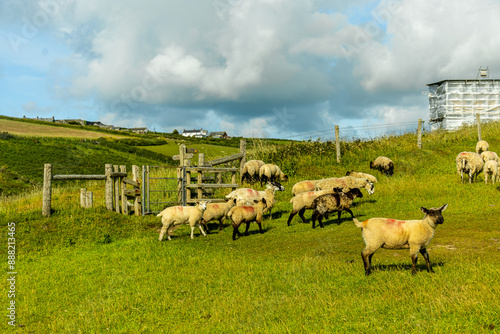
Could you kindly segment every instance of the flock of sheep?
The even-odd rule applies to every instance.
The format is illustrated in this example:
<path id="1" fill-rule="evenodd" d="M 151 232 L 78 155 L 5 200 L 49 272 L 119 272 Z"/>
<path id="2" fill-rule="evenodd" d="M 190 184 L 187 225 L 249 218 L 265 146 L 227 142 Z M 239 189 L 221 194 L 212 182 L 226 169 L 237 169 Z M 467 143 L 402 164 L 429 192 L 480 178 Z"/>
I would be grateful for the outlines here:
<path id="1" fill-rule="evenodd" d="M 488 183 L 488 177 L 494 185 L 495 182 L 500 182 L 500 161 L 497 153 L 489 150 L 489 144 L 485 141 L 482 140 L 477 142 L 476 147 L 476 152 L 462 152 L 457 155 L 456 160 L 457 170 L 461 177 L 462 182 L 464 182 L 464 176 L 468 176 L 470 184 L 482 172 L 484 172 L 484 177 L 485 183 Z"/>
<path id="2" fill-rule="evenodd" d="M 426 248 L 434 235 L 434 231 L 437 225 L 443 222 L 442 212 L 448 205 L 432 209 L 421 208 L 425 215 L 423 219 L 407 221 L 384 218 L 373 218 L 359 223 L 350 209 L 354 199 L 363 197 L 362 188 L 370 195 L 374 193 L 374 184 L 378 182 L 375 176 L 365 173 L 350 171 L 343 177 L 301 181 L 292 186 L 292 210 L 286 223 L 289 227 L 294 217 L 298 213 L 303 222 L 308 223 L 304 216 L 305 210 L 312 210 L 312 225 L 314 229 L 316 221 L 323 227 L 322 220 L 337 211 L 339 223 L 342 211 L 350 213 L 356 226 L 362 229 L 362 235 L 366 245 L 361 254 L 364 264 L 366 276 L 371 273 L 371 259 L 374 252 L 380 248 L 398 249 L 409 248 L 413 264 L 411 273 L 416 274 L 415 269 L 418 253 L 422 254 L 426 262 L 428 272 L 432 270 Z M 241 224 L 246 224 L 245 234 L 248 233 L 250 223 L 256 222 L 262 234 L 262 222 L 264 214 L 271 211 L 275 203 L 275 191 L 284 191 L 284 187 L 277 181 L 287 181 L 288 177 L 274 164 L 267 164 L 260 160 L 251 160 L 245 164 L 241 174 L 242 181 L 267 183 L 265 191 L 246 188 L 238 188 L 226 196 L 227 203 L 209 203 L 209 201 L 200 201 L 194 206 L 179 206 L 169 207 L 158 214 L 163 224 L 159 238 L 161 242 L 166 232 L 168 240 L 175 227 L 187 223 L 191 228 L 191 239 L 196 225 L 204 236 L 208 221 L 218 220 L 220 230 L 226 217 L 230 219 L 233 227 L 232 239 L 236 240 L 237 236 L 242 236 L 239 230 Z M 394 164 L 388 157 L 379 157 L 370 163 L 370 168 L 378 170 L 388 176 L 394 175 Z M 469 160 L 464 166 L 470 166 Z"/>

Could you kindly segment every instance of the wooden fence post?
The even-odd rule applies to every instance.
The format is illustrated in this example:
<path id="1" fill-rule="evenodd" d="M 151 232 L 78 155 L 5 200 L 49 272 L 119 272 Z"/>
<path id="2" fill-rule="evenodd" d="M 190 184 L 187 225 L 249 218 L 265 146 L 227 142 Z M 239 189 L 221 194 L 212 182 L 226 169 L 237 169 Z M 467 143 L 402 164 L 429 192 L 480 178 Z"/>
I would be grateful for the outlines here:
<path id="1" fill-rule="evenodd" d="M 125 190 L 126 190 L 126 186 L 124 182 L 124 177 L 120 177 L 121 197 L 121 201 L 122 213 L 126 215 L 128 215 L 128 205 L 127 198 Z M 120 172 L 122 173 L 126 173 L 126 166 L 124 165 L 120 165 Z"/>
<path id="2" fill-rule="evenodd" d="M 476 114 L 476 118 L 478 133 L 478 141 L 481 141 L 482 140 L 481 131 L 480 114 L 478 113 Z"/>
<path id="3" fill-rule="evenodd" d="M 339 131 L 339 127 L 337 124 L 335 127 L 335 131 L 336 149 L 336 153 L 337 163 L 340 163 L 341 152 L 340 151 L 340 144 Z"/>
<path id="4" fill-rule="evenodd" d="M 417 138 L 417 145 L 420 150 L 422 147 L 422 121 L 420 118 L 418 121 Z"/>
<path id="5" fill-rule="evenodd" d="M 240 169 L 239 167 L 240 173 L 240 182 L 242 182 L 241 178 L 242 178 L 243 173 L 243 169 L 246 162 L 246 140 L 242 139 L 240 141 L 240 153 L 243 155 L 240 161 Z"/>
<path id="6" fill-rule="evenodd" d="M 51 192 L 52 170 L 52 165 L 50 164 L 45 164 L 44 167 L 44 171 L 43 192 L 42 212 L 42 216 L 49 217 L 51 213 Z"/>
<path id="7" fill-rule="evenodd" d="M 120 211 L 120 181 L 118 177 L 114 177 L 114 191 L 115 211 L 119 213 Z M 119 172 L 119 166 L 117 165 L 113 165 L 113 170 L 115 173 Z"/>
<path id="8" fill-rule="evenodd" d="M 105 167 L 105 173 L 106 177 L 105 186 L 105 199 L 106 209 L 110 211 L 113 211 L 113 180 L 111 176 L 112 170 L 113 172 L 113 168 L 112 164 L 106 164 Z"/>
<path id="9" fill-rule="evenodd" d="M 82 208 L 86 208 L 87 206 L 87 189 L 85 188 L 81 188 L 80 191 L 80 205 Z"/>
<path id="10" fill-rule="evenodd" d="M 85 195 L 86 195 L 86 202 L 85 207 L 88 208 L 92 208 L 93 206 L 93 192 L 91 191 L 87 191 Z"/>
<path id="11" fill-rule="evenodd" d="M 198 165 L 199 167 L 203 167 L 205 163 L 205 154 L 203 153 L 199 153 L 198 160 Z"/>
<path id="12" fill-rule="evenodd" d="M 135 216 L 139 216 L 141 213 L 141 204 L 139 203 L 140 201 L 140 196 L 135 196 L 134 199 L 134 210 Z M 133 164 L 132 169 L 133 181 L 140 182 L 140 176 L 139 178 L 140 173 L 139 166 Z M 142 187 L 145 185 L 141 184 L 141 188 Z"/>

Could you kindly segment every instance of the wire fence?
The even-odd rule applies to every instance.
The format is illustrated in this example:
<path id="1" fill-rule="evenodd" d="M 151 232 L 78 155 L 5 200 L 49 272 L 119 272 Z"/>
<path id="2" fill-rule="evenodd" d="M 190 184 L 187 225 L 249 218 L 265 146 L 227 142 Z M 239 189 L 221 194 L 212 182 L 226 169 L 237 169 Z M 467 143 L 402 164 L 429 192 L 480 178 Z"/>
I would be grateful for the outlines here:
<path id="1" fill-rule="evenodd" d="M 339 127 L 339 136 L 341 141 L 372 140 L 383 137 L 397 135 L 401 135 L 409 133 L 417 133 L 418 121 L 412 121 L 414 122 L 409 122 L 386 124 L 378 124 L 372 125 Z M 300 141 L 305 141 L 309 140 L 314 141 L 335 141 L 335 128 L 299 134 L 286 137 L 281 139 L 288 139 Z M 422 121 L 422 132 L 427 132 L 431 130 L 430 125 L 426 122 Z"/>

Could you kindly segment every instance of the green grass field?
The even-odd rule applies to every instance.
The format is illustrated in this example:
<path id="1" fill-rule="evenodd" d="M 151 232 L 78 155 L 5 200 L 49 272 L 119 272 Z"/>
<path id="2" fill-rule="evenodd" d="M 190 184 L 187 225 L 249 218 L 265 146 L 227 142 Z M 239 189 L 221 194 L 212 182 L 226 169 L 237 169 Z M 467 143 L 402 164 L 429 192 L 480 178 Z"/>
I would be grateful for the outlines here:
<path id="1" fill-rule="evenodd" d="M 263 225 L 263 235 L 253 223 L 249 234 L 233 241 L 231 225 L 218 232 L 216 222 L 210 223 L 211 233 L 205 238 L 195 229 L 195 239 L 189 239 L 190 229 L 184 226 L 177 229 L 171 241 L 158 242 L 160 219 L 154 216 L 125 216 L 105 210 L 102 185 L 95 182 L 85 183 L 86 188 L 94 191 L 95 209 L 79 209 L 79 188 L 84 184 L 60 185 L 54 189 L 52 201 L 54 212 L 50 218 L 41 217 L 41 192 L 36 188 L 18 195 L 0 197 L 4 246 L 7 242 L 8 223 L 15 222 L 16 258 L 16 328 L 9 327 L 6 316 L 0 325 L 0 330 L 24 333 L 370 333 L 498 333 L 500 329 L 500 184 L 484 184 L 483 174 L 474 184 L 461 184 L 455 165 L 455 157 L 461 151 L 474 151 L 476 139 L 475 127 L 471 126 L 452 133 L 438 132 L 424 135 L 422 151 L 416 148 L 416 135 L 384 138 L 378 141 L 343 143 L 341 164 L 336 164 L 334 148 L 325 143 L 293 143 L 262 147 L 252 151 L 251 155 L 282 166 L 290 176 L 285 192 L 277 193 L 277 204 Z M 343 213 L 341 224 L 337 224 L 335 214 L 320 228 L 313 229 L 296 216 L 289 228 L 286 223 L 290 209 L 291 187 L 299 180 L 343 175 L 350 169 L 371 173 L 379 179 L 374 195 L 355 200 L 352 210 L 359 221 L 375 216 L 402 219 L 419 219 L 423 217 L 420 207 L 439 207 L 448 202 L 443 225 L 439 226 L 428 249 L 435 274 L 426 273 L 424 260 L 419 257 L 418 274 L 411 276 L 409 250 L 378 250 L 373 257 L 373 275 L 365 277 L 360 253 L 364 246 L 360 231 L 353 223 L 349 214 Z M 390 178 L 368 169 L 368 162 L 382 153 L 395 161 L 395 175 Z M 483 138 L 489 142 L 491 151 L 500 151 L 500 127 L 497 122 L 483 125 Z M 0 303 L 7 315 L 9 283 L 3 279 Z M 8 271 L 6 245 L 2 252 L 5 276 Z"/>

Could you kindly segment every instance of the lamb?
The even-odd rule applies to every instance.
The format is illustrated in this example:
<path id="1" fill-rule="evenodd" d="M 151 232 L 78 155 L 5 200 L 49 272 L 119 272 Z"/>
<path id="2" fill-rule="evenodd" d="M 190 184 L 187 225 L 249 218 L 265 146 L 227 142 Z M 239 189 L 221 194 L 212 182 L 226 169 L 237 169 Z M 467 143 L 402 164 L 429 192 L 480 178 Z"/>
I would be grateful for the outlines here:
<path id="1" fill-rule="evenodd" d="M 229 211 L 236 203 L 236 199 L 234 198 L 224 203 L 211 203 L 207 205 L 207 209 L 204 212 L 201 222 L 205 228 L 208 234 L 208 230 L 207 223 L 210 221 L 215 220 L 219 220 L 219 230 L 221 230 L 223 226 L 223 223 L 226 218 Z"/>
<path id="2" fill-rule="evenodd" d="M 346 174 L 346 176 L 352 176 L 358 178 L 364 178 L 374 183 L 376 183 L 378 182 L 376 177 L 370 174 L 360 172 L 348 171 Z"/>
<path id="3" fill-rule="evenodd" d="M 490 151 L 483 151 L 480 155 L 484 162 L 486 162 L 490 160 L 493 160 L 497 162 L 500 162 L 499 158 L 497 154 L 497 153 Z"/>
<path id="4" fill-rule="evenodd" d="M 249 188 L 240 188 L 233 191 L 225 197 L 229 199 L 236 198 L 236 205 L 252 205 L 254 200 L 259 200 L 265 197 L 267 205 L 264 211 L 264 213 L 270 212 L 275 203 L 275 191 L 284 191 L 285 189 L 280 183 L 276 182 L 268 182 L 265 191 L 259 191 Z"/>
<path id="5" fill-rule="evenodd" d="M 162 218 L 162 222 L 163 226 L 160 233 L 159 237 L 159 241 L 162 241 L 164 234 L 172 228 L 175 228 L 179 225 L 185 224 L 189 224 L 191 228 L 191 239 L 195 238 L 193 235 L 195 226 L 198 226 L 202 234 L 206 237 L 206 233 L 204 231 L 200 222 L 209 202 L 210 201 L 200 201 L 194 206 L 177 206 L 169 207 L 160 212 L 157 216 Z M 171 236 L 167 233 L 168 240 L 171 240 Z"/>
<path id="6" fill-rule="evenodd" d="M 320 180 L 304 180 L 306 181 L 301 181 L 296 183 L 292 188 L 292 192 L 293 196 L 295 196 L 300 193 L 314 191 L 316 183 Z"/>
<path id="7" fill-rule="evenodd" d="M 324 228 L 322 221 L 323 217 L 327 218 L 329 213 L 337 211 L 338 213 L 338 224 L 340 224 L 341 212 L 346 211 L 350 213 L 353 219 L 355 217 L 350 209 L 350 207 L 356 197 L 362 198 L 364 196 L 358 188 L 354 188 L 345 193 L 337 191 L 333 193 L 319 196 L 312 203 L 311 207 L 314 211 L 312 217 L 312 227 L 315 228 L 315 222 L 318 218 L 318 222 L 321 228 Z"/>
<path id="8" fill-rule="evenodd" d="M 372 218 L 360 223 L 357 219 L 353 219 L 356 226 L 362 229 L 362 235 L 366 246 L 361 253 L 364 265 L 365 275 L 371 275 L 371 260 L 373 255 L 379 248 L 394 249 L 410 249 L 410 254 L 412 261 L 412 275 L 416 274 L 416 266 L 419 251 L 422 254 L 426 262 L 427 272 L 434 272 L 429 261 L 429 256 L 426 249 L 434 235 L 436 226 L 445 222 L 442 213 L 449 205 L 446 204 L 439 208 L 435 208 L 427 209 L 423 207 L 420 208 L 425 215 L 422 220 L 399 220 L 383 218 Z"/>
<path id="9" fill-rule="evenodd" d="M 374 186 L 373 182 L 363 178 L 358 178 L 351 176 L 345 176 L 341 178 L 330 178 L 317 181 L 315 185 L 315 190 L 321 190 L 337 188 L 337 187 L 342 188 L 343 192 L 347 192 L 350 189 L 358 188 L 359 189 L 363 188 L 367 190 L 368 194 L 371 195 L 374 193 Z"/>
<path id="10" fill-rule="evenodd" d="M 263 233 L 261 222 L 263 217 L 263 212 L 266 207 L 266 198 L 261 198 L 263 199 L 253 201 L 255 204 L 251 206 L 236 206 L 232 208 L 229 212 L 227 216 L 231 219 L 233 227 L 233 234 L 232 239 L 236 241 L 236 235 L 242 236 L 239 231 L 239 227 L 242 223 L 246 223 L 245 235 L 247 234 L 251 222 L 255 222 L 258 224 L 260 233 Z"/>
<path id="11" fill-rule="evenodd" d="M 489 149 L 489 145 L 486 141 L 482 140 L 481 140 L 477 142 L 476 147 L 476 152 L 477 154 L 481 154 L 483 151 L 487 151 Z"/>
<path id="12" fill-rule="evenodd" d="M 488 176 L 492 177 L 491 178 L 493 185 L 498 177 L 499 165 L 497 161 L 493 160 L 489 160 L 488 162 L 487 160 L 484 166 L 484 170 L 485 184 L 489 183 L 488 182 Z"/>
<path id="13" fill-rule="evenodd" d="M 472 183 L 474 179 L 483 169 L 484 164 L 483 160 L 479 154 L 472 152 L 462 152 L 457 155 L 456 160 L 457 170 L 461 177 L 462 183 L 464 182 L 464 173 L 469 176 L 469 183 Z"/>
<path id="14" fill-rule="evenodd" d="M 375 160 L 370 162 L 370 169 L 375 169 L 386 174 L 388 176 L 392 176 L 394 173 L 394 164 L 391 159 L 388 158 L 383 156 L 378 156 Z"/>
<path id="15" fill-rule="evenodd" d="M 241 175 L 241 182 L 248 178 L 248 182 L 256 181 L 259 177 L 259 169 L 265 164 L 264 161 L 260 160 L 248 160 L 244 165 Z"/>
<path id="16" fill-rule="evenodd" d="M 273 182 L 278 180 L 279 178 L 279 181 L 286 181 L 288 180 L 288 176 L 284 174 L 278 166 L 273 164 L 265 164 L 259 168 L 259 177 L 261 184 L 261 185 L 265 182 Z"/>
<path id="17" fill-rule="evenodd" d="M 332 189 L 328 189 L 324 190 L 303 192 L 293 197 L 290 201 L 293 205 L 292 209 L 287 222 L 287 224 L 289 227 L 294 216 L 298 213 L 304 223 L 308 223 L 306 218 L 304 217 L 304 213 L 306 209 L 311 209 L 313 201 L 319 196 L 331 193 L 335 190 Z"/>

